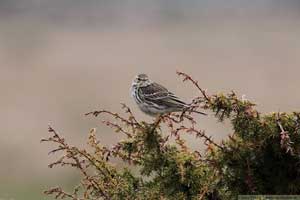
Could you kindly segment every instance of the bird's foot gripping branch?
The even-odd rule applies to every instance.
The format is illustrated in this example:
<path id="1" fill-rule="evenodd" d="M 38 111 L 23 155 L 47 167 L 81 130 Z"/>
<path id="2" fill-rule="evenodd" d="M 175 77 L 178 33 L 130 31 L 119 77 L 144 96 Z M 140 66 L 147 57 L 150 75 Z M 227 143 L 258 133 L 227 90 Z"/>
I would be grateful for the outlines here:
<path id="1" fill-rule="evenodd" d="M 185 73 L 177 72 L 183 79 L 192 83 L 199 92 L 199 96 L 193 100 L 193 109 L 199 108 L 212 111 L 218 121 L 229 120 L 233 128 L 233 134 L 231 134 L 221 142 L 216 142 L 204 131 L 197 127 L 197 123 L 190 111 L 181 113 L 161 116 L 157 122 L 153 124 L 138 121 L 127 106 L 123 105 L 126 117 L 110 111 L 104 110 L 87 113 L 96 117 L 107 115 L 111 116 L 112 120 L 102 122 L 117 132 L 124 134 L 125 139 L 117 143 L 111 149 L 97 140 L 95 128 L 91 130 L 88 140 L 89 149 L 80 149 L 67 143 L 65 139 L 52 128 L 49 127 L 50 137 L 41 141 L 56 143 L 57 147 L 49 153 L 60 153 L 60 158 L 48 166 L 66 166 L 77 169 L 82 175 L 82 179 L 74 191 L 67 192 L 59 187 L 50 189 L 44 193 L 59 199 L 67 198 L 76 200 L 87 199 L 205 199 L 237 199 L 237 195 L 242 194 L 300 194 L 300 113 L 280 113 L 262 114 L 255 110 L 255 105 L 247 100 L 238 98 L 235 93 L 210 95 L 199 86 L 198 82 L 193 79 Z M 199 139 L 199 149 L 203 142 L 207 149 L 202 152 L 198 150 L 192 150 L 183 138 L 185 134 L 193 135 Z M 118 170 L 111 162 L 111 158 L 121 159 L 126 167 Z"/>

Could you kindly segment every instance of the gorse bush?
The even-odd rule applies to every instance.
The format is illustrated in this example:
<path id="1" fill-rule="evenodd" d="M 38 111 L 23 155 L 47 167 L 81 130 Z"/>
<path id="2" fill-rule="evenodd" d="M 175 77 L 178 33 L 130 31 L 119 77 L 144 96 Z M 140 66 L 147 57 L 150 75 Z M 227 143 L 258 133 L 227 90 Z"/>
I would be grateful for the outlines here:
<path id="1" fill-rule="evenodd" d="M 222 122 L 226 119 L 231 122 L 234 132 L 221 142 L 217 143 L 202 130 L 196 127 L 196 122 L 189 112 L 177 113 L 161 116 L 155 120 L 153 124 L 138 121 L 127 106 L 123 105 L 126 117 L 106 110 L 97 111 L 85 114 L 97 117 L 108 115 L 112 117 L 112 121 L 104 121 L 104 124 L 127 137 L 110 148 L 99 142 L 93 128 L 88 137 L 89 150 L 69 145 L 63 137 L 50 127 L 51 138 L 41 140 L 54 143 L 58 146 L 51 153 L 61 153 L 61 157 L 48 166 L 69 166 L 80 171 L 82 175 L 82 179 L 79 185 L 73 191 L 68 193 L 59 187 L 50 189 L 44 193 L 59 199 L 67 198 L 76 200 L 87 199 L 113 199 L 200 199 L 207 200 L 226 199 L 237 199 L 238 194 L 300 194 L 300 112 L 261 114 L 255 108 L 255 104 L 243 98 L 238 98 L 234 91 L 226 95 L 222 94 L 210 95 L 200 87 L 196 81 L 186 74 L 178 72 L 184 81 L 189 81 L 199 90 L 199 96 L 193 100 L 193 109 L 209 110 L 213 112 L 217 120 Z M 182 137 L 185 133 L 199 138 L 199 147 L 202 139 L 207 149 L 203 152 L 195 151 L 191 149 Z M 122 159 L 126 165 L 133 166 L 139 173 L 134 173 L 126 168 L 117 170 L 111 162 L 112 158 Z"/>

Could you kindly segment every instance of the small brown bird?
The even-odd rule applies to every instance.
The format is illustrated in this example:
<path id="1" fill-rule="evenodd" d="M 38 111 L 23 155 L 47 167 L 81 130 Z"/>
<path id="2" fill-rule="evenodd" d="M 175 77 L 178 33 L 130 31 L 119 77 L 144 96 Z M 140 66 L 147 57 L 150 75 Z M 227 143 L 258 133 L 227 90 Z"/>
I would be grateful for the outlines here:
<path id="1" fill-rule="evenodd" d="M 131 94 L 137 104 L 142 111 L 147 114 L 152 116 L 156 116 L 161 114 L 165 114 L 173 112 L 180 112 L 191 109 L 191 105 L 186 103 L 181 100 L 176 96 L 161 85 L 150 80 L 146 74 L 140 74 L 135 77 L 132 83 L 131 90 Z M 197 111 L 191 111 L 199 114 L 206 115 L 205 113 Z"/>

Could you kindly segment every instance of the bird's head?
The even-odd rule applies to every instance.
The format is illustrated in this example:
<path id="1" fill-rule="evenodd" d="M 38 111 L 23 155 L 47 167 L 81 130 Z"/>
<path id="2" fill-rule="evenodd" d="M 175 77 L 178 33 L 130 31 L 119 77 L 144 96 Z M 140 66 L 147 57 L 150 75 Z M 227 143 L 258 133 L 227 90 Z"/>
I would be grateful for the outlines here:
<path id="1" fill-rule="evenodd" d="M 149 85 L 150 83 L 151 85 L 151 82 L 147 75 L 145 74 L 138 74 L 133 81 L 133 85 L 135 85 L 139 87 L 144 87 Z"/>

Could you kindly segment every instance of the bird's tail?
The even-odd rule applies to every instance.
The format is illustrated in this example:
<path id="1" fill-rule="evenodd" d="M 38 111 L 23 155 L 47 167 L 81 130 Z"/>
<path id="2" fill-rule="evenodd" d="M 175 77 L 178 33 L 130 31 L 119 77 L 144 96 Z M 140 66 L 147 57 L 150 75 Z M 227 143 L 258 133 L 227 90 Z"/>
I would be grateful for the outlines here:
<path id="1" fill-rule="evenodd" d="M 199 111 L 197 111 L 193 110 L 192 112 L 200 114 L 207 116 L 207 114 L 203 112 Z"/>
<path id="2" fill-rule="evenodd" d="M 193 106 L 190 104 L 192 103 L 188 104 L 185 104 L 185 110 L 188 111 L 192 111 L 194 113 L 200 114 L 203 115 L 208 115 L 205 113 L 200 111 L 194 110 L 193 110 Z"/>
<path id="3" fill-rule="evenodd" d="M 193 110 L 193 106 L 190 104 L 192 103 L 188 104 L 182 101 L 177 97 L 175 96 L 171 96 L 170 100 L 172 101 L 170 102 L 174 102 L 175 105 L 178 106 L 179 110 L 183 110 L 182 109 L 185 111 L 192 111 L 192 112 L 204 115 L 208 115 L 207 114 L 202 112 Z"/>
<path id="4" fill-rule="evenodd" d="M 199 111 L 193 110 L 193 106 L 186 104 L 185 110 L 187 111 L 191 111 L 191 112 L 203 115 L 207 116 L 207 114 L 203 112 Z"/>

